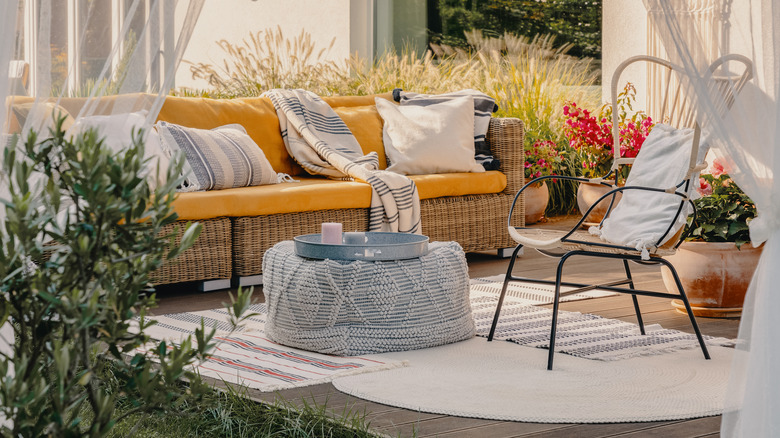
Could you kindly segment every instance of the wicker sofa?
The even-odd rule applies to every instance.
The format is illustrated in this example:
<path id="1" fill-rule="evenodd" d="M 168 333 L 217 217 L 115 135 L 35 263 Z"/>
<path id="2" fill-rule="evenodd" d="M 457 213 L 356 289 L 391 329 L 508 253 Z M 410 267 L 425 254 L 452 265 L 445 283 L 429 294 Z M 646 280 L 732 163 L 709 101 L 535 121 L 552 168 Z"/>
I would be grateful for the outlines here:
<path id="1" fill-rule="evenodd" d="M 262 262 L 264 253 L 275 244 L 299 235 L 319 232 L 322 222 L 342 222 L 345 231 L 367 231 L 371 191 L 367 183 L 349 181 L 335 181 L 309 175 L 288 155 L 281 136 L 275 110 L 269 100 L 264 98 L 214 99 L 168 96 L 157 119 L 195 128 L 209 129 L 232 123 L 239 123 L 262 149 L 276 172 L 288 173 L 298 182 L 179 194 L 174 204 L 181 222 L 198 221 L 204 227 L 194 246 L 160 268 L 152 278 L 156 284 L 200 281 L 204 289 L 224 288 L 231 283 L 256 284 L 262 281 Z M 421 200 L 421 231 L 433 241 L 457 241 L 467 252 L 504 249 L 514 246 L 506 230 L 508 211 L 514 195 L 524 183 L 523 148 L 524 125 L 520 120 L 511 118 L 493 118 L 490 123 L 487 141 L 501 165 L 500 171 L 411 176 L 417 185 Z M 376 151 L 382 163 L 386 160 L 382 143 L 382 120 L 376 109 L 373 96 L 324 98 L 344 120 L 365 152 Z M 66 98 L 58 103 L 72 114 L 77 113 L 84 99 Z M 516 214 L 518 225 L 522 225 L 523 214 Z M 391 93 L 378 96 L 392 100 Z M 520 212 L 524 211 L 523 199 L 520 199 Z"/>

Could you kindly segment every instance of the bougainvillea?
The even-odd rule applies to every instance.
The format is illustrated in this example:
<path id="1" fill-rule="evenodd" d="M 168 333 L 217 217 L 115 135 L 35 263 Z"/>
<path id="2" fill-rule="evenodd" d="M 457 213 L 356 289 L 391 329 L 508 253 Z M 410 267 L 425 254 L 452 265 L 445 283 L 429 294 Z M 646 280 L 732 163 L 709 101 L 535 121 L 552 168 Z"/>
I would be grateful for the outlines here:
<path id="1" fill-rule="evenodd" d="M 613 107 L 609 104 L 604 104 L 597 114 L 579 106 L 574 102 L 568 102 L 563 108 L 563 113 L 566 118 L 564 125 L 564 133 L 571 147 L 577 150 L 581 160 L 583 176 L 590 178 L 605 176 L 609 171 L 612 163 L 614 142 L 612 135 L 613 124 L 612 119 Z M 654 125 L 653 120 L 641 110 L 629 115 L 636 97 L 636 88 L 629 82 L 624 89 L 618 96 L 617 105 L 620 140 L 620 156 L 625 157 L 636 157 L 648 133 Z"/>
<path id="2" fill-rule="evenodd" d="M 524 166 L 525 178 L 528 180 L 551 174 L 562 169 L 562 159 L 555 142 L 547 140 L 538 140 L 531 146 L 526 148 L 525 153 L 526 158 Z"/>

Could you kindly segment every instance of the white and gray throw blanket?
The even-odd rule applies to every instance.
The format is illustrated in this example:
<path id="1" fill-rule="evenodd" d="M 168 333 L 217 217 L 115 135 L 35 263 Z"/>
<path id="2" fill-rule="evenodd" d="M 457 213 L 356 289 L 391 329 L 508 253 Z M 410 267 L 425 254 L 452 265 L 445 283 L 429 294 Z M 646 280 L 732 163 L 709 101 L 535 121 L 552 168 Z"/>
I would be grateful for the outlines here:
<path id="1" fill-rule="evenodd" d="M 500 166 L 499 160 L 494 158 L 491 150 L 486 141 L 486 137 L 492 113 L 496 112 L 498 108 L 493 98 L 481 92 L 471 89 L 466 89 L 454 92 L 432 95 L 407 92 L 399 88 L 393 90 L 393 99 L 403 105 L 427 106 L 464 96 L 472 96 L 474 103 L 474 134 L 475 160 L 487 170 L 498 170 Z"/>
<path id="2" fill-rule="evenodd" d="M 327 176 L 336 179 L 357 179 L 367 182 L 372 188 L 369 230 L 420 233 L 420 204 L 416 186 L 413 181 L 404 175 L 378 170 L 378 156 L 374 151 L 364 156 L 360 146 L 346 125 L 330 106 L 315 94 L 304 90 L 273 89 L 263 94 L 271 100 L 276 109 L 284 142 L 288 152 L 309 173 Z"/>

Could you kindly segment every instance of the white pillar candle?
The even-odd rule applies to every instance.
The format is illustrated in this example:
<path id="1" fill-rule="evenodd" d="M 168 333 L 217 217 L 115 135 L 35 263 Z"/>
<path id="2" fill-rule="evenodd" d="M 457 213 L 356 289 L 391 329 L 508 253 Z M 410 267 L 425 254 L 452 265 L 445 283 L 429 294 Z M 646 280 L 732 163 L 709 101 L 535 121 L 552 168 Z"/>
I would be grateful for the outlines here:
<path id="1" fill-rule="evenodd" d="M 327 244 L 342 244 L 342 223 L 322 223 L 321 228 L 321 242 Z"/>
<path id="2" fill-rule="evenodd" d="M 344 244 L 353 245 L 361 245 L 367 242 L 367 238 L 366 233 L 362 232 L 346 232 L 343 236 L 343 240 Z"/>

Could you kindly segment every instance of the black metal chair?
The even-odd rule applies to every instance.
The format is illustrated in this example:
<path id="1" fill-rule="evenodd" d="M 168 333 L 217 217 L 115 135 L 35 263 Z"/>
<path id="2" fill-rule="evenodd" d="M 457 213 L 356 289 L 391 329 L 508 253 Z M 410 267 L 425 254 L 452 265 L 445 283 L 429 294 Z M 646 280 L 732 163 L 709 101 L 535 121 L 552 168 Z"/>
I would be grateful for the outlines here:
<path id="1" fill-rule="evenodd" d="M 671 135 L 676 135 L 676 128 L 692 128 L 685 132 L 679 131 L 687 140 L 674 146 L 678 156 L 690 157 L 678 166 L 684 174 L 680 179 L 668 179 L 675 175 L 665 175 L 665 182 L 658 186 L 632 185 L 632 180 L 642 180 L 641 170 L 649 167 L 655 151 L 669 150 L 657 147 L 644 146 L 636 158 L 619 157 L 620 143 L 617 111 L 613 111 L 614 160 L 610 173 L 600 178 L 592 179 L 553 175 L 533 179 L 519 190 L 510 209 L 508 224 L 509 235 L 518 243 L 511 257 L 489 335 L 488 342 L 493 340 L 509 281 L 517 281 L 555 285 L 547 369 L 552 370 L 560 297 L 595 289 L 631 294 L 641 333 L 646 334 L 637 296 L 648 296 L 680 299 L 683 303 L 705 358 L 710 358 L 703 338 L 682 285 L 675 269 L 663 256 L 673 254 L 684 239 L 684 225 L 689 213 L 696 214 L 690 196 L 699 173 L 704 167 L 702 149 L 709 146 L 700 144 L 701 130 L 696 120 L 696 111 L 685 97 L 684 88 L 671 74 L 684 72 L 682 68 L 662 59 L 648 56 L 638 56 L 629 59 L 618 66 L 611 82 L 612 108 L 617 108 L 618 86 L 621 74 L 632 64 L 644 62 L 666 75 L 659 81 L 665 85 L 658 95 L 659 112 L 654 119 L 667 126 Z M 609 191 L 598 199 L 571 230 L 565 231 L 512 226 L 512 216 L 517 202 L 526 187 L 551 179 L 596 183 L 609 187 Z M 663 218 L 664 228 L 653 235 L 658 238 L 641 247 L 607 239 L 604 226 L 615 226 L 607 222 L 631 216 L 632 212 L 619 211 L 622 205 L 629 207 L 633 204 L 626 199 L 641 193 L 663 198 L 665 203 L 670 204 L 668 218 Z M 563 269 L 566 262 L 576 256 L 622 260 L 626 278 L 605 283 L 587 284 L 563 281 Z M 728 111 L 735 96 L 752 76 L 752 62 L 741 55 L 727 55 L 715 61 L 710 67 L 711 79 L 723 95 L 722 108 Z M 522 247 L 533 248 L 546 255 L 560 258 L 555 281 L 520 277 L 513 274 L 517 255 Z M 672 293 L 635 289 L 629 263 L 664 265 L 671 271 L 679 293 Z M 580 229 L 591 212 L 601 203 L 608 203 L 607 214 L 594 231 L 602 237 Z M 621 166 L 631 165 L 637 172 L 629 174 L 624 186 L 619 184 Z M 741 67 L 741 73 L 717 76 L 719 71 L 732 64 Z M 565 292 L 560 291 L 562 286 L 576 288 Z M 618 204 L 617 195 L 622 193 L 623 199 Z M 614 177 L 615 184 L 604 182 Z M 641 223 L 631 225 L 642 228 Z M 658 218 L 654 222 L 658 228 Z"/>

